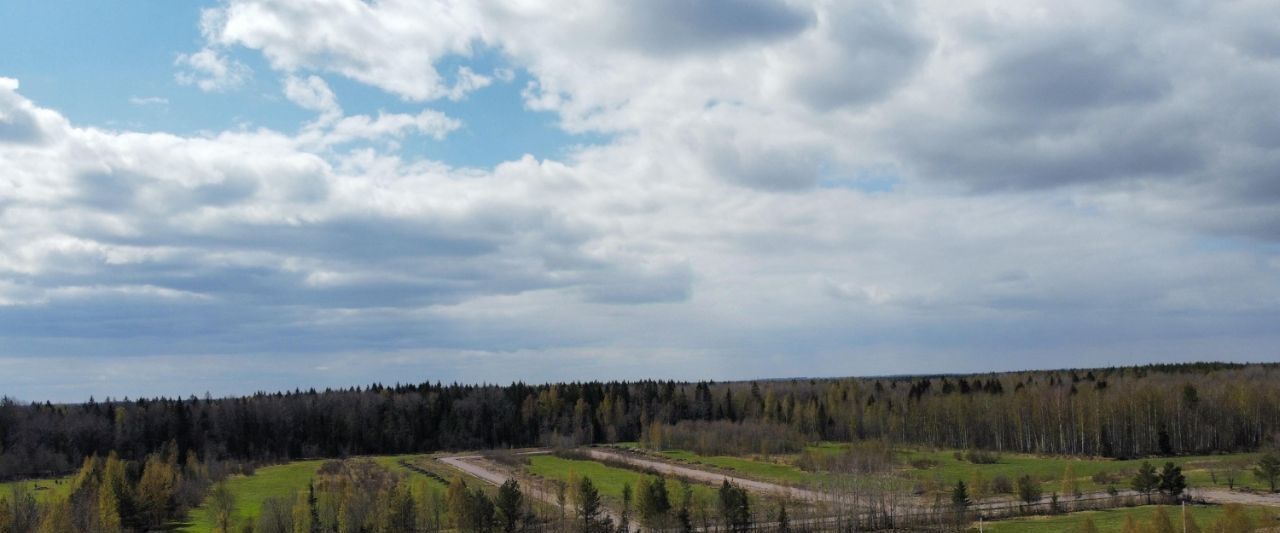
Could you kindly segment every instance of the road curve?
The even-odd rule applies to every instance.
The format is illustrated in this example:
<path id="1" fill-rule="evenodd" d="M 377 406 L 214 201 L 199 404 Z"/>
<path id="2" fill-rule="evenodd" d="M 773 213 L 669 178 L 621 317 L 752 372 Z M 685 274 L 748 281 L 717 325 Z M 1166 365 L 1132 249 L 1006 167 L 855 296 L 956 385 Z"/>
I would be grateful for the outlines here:
<path id="1" fill-rule="evenodd" d="M 508 480 L 511 476 L 499 471 L 488 469 L 470 461 L 479 458 L 479 456 L 454 456 L 450 457 L 440 457 L 438 460 L 474 477 L 481 479 L 492 484 L 500 486 Z"/>

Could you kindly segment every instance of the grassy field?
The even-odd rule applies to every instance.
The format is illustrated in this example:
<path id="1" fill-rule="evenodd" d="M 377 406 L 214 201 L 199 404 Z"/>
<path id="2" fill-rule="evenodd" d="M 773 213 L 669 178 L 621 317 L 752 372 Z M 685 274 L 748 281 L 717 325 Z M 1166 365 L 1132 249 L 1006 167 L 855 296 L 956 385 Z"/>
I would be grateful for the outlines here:
<path id="1" fill-rule="evenodd" d="M 259 468 L 252 476 L 234 476 L 226 481 L 236 500 L 235 520 L 238 522 L 246 518 L 254 518 L 260 513 L 263 502 L 272 497 L 286 497 L 292 499 L 299 493 L 306 490 L 309 483 L 314 477 L 318 468 L 329 460 L 311 460 Z M 182 524 L 178 530 L 195 533 L 201 533 L 213 531 L 212 519 L 203 507 L 191 510 L 189 523 Z M 420 456 L 412 455 L 378 456 L 368 458 L 386 468 L 411 476 L 429 479 L 398 464 L 401 459 L 412 459 Z M 442 489 L 445 487 L 432 479 L 430 483 Z"/>
<path id="2" fill-rule="evenodd" d="M 701 464 L 740 473 L 747 477 L 752 477 L 789 484 L 802 484 L 818 480 L 822 476 L 804 471 L 788 462 L 777 462 L 760 459 L 728 456 L 701 456 L 688 451 L 678 450 L 659 451 L 657 455 L 671 459 L 691 463 Z"/>
<path id="3" fill-rule="evenodd" d="M 71 476 L 66 477 L 25 480 L 0 483 L 0 497 L 8 498 L 15 487 L 23 487 L 31 491 L 38 502 L 43 502 L 51 498 L 65 496 L 70 490 L 70 484 Z"/>
<path id="4" fill-rule="evenodd" d="M 1041 481 L 1046 491 L 1057 491 L 1068 466 L 1072 469 L 1081 489 L 1085 491 L 1106 489 L 1106 485 L 1095 483 L 1091 477 L 1098 473 L 1116 473 L 1121 479 L 1115 484 L 1119 488 L 1126 488 L 1132 475 L 1144 460 L 1116 460 L 1097 458 L 1048 457 L 1025 454 L 1001 454 L 996 464 L 973 464 L 955 457 L 955 450 L 928 451 L 922 450 L 905 450 L 899 455 L 907 464 L 921 459 L 937 462 L 936 466 L 920 469 L 907 466 L 905 471 L 917 480 L 935 479 L 945 486 L 953 485 L 958 480 L 968 481 L 976 469 L 989 481 L 1001 475 L 1013 480 L 1023 475 L 1030 475 Z M 1231 454 L 1225 455 L 1179 457 L 1148 459 L 1157 468 L 1168 460 L 1182 466 L 1191 487 L 1212 485 L 1209 469 L 1221 467 L 1230 461 L 1253 462 L 1259 454 Z M 1241 474 L 1237 480 L 1237 486 L 1260 486 L 1251 474 Z M 1225 486 L 1225 481 L 1219 478 L 1219 485 Z"/>
<path id="5" fill-rule="evenodd" d="M 901 471 L 905 477 L 922 482 L 933 482 L 939 487 L 950 487 L 959 479 L 968 482 L 976 470 L 988 481 L 1002 475 L 1012 480 L 1024 475 L 1030 475 L 1041 481 L 1046 493 L 1058 491 L 1067 467 L 1071 467 L 1082 491 L 1104 490 L 1108 484 L 1094 482 L 1093 475 L 1099 473 L 1114 473 L 1118 479 L 1114 484 L 1119 488 L 1127 487 L 1131 476 L 1144 460 L 1116 460 L 1101 458 L 1052 457 L 1009 453 L 999 455 L 999 462 L 992 464 L 974 464 L 955 457 L 956 450 L 928 450 L 906 448 L 898 450 L 898 458 L 903 464 Z M 683 450 L 663 450 L 655 454 L 669 459 L 735 471 L 748 477 L 788 484 L 808 484 L 820 481 L 829 475 L 804 471 L 793 465 L 797 455 L 779 455 L 768 457 L 705 456 Z M 1158 468 L 1168 461 L 1181 465 L 1191 487 L 1228 486 L 1221 472 L 1230 463 L 1249 465 L 1257 461 L 1258 453 L 1231 454 L 1148 459 Z M 1246 465 L 1236 478 L 1236 487 L 1265 488 L 1252 474 Z M 808 450 L 823 453 L 836 453 L 847 445 L 826 442 L 810 446 Z M 914 468 L 910 463 L 922 460 L 932 463 L 928 468 Z M 1219 471 L 1215 484 L 1211 470 Z"/>
<path id="6" fill-rule="evenodd" d="M 602 495 L 615 502 L 620 501 L 624 484 L 630 484 L 634 491 L 642 480 L 649 475 L 628 469 L 611 467 L 595 461 L 566 459 L 549 455 L 530 456 L 530 464 L 525 468 L 529 472 L 548 479 L 568 480 L 571 472 L 581 477 L 589 477 Z M 716 496 L 715 490 L 705 485 L 692 484 L 695 497 L 712 501 Z M 673 503 L 676 499 L 677 481 L 667 480 L 668 493 Z"/>
<path id="7" fill-rule="evenodd" d="M 233 476 L 227 480 L 228 486 L 235 497 L 236 505 L 234 516 L 237 523 L 246 518 L 256 517 L 260 512 L 264 501 L 272 497 L 283 497 L 294 498 L 300 492 L 305 490 L 319 468 L 326 460 L 292 462 L 287 464 L 259 468 L 252 476 Z M 180 531 L 204 533 L 214 530 L 213 518 L 207 513 L 205 507 L 202 506 L 190 512 L 190 522 L 181 526 Z"/>
<path id="8" fill-rule="evenodd" d="M 1180 525 L 1181 509 L 1176 506 L 1141 506 L 1139 507 L 1114 509 L 1099 511 L 1087 511 L 1054 516 L 1029 517 L 985 523 L 983 529 L 984 533 L 1054 533 L 1071 532 L 1088 518 L 1092 520 L 1100 532 L 1121 532 L 1127 516 L 1133 516 L 1134 520 L 1140 525 L 1150 520 L 1156 507 L 1163 507 L 1178 531 L 1182 530 Z M 1223 508 L 1219 506 L 1202 506 L 1196 505 L 1185 508 L 1198 526 L 1205 531 L 1223 515 Z M 1255 507 L 1246 507 L 1246 511 L 1252 518 L 1255 526 L 1259 527 L 1280 525 L 1275 519 L 1277 512 L 1275 508 Z M 974 532 L 979 531 L 975 525 L 969 529 Z"/>

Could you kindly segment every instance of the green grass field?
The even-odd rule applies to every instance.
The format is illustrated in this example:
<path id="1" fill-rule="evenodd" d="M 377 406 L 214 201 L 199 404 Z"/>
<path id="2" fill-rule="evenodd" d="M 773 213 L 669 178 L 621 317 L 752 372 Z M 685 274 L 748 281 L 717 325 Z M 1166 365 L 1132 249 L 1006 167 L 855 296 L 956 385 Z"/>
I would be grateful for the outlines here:
<path id="1" fill-rule="evenodd" d="M 939 488 L 953 486 L 957 480 L 969 481 L 974 471 L 980 471 L 987 482 L 1001 475 L 1013 480 L 1023 475 L 1030 475 L 1041 481 L 1047 494 L 1059 490 L 1066 468 L 1070 465 L 1082 491 L 1104 490 L 1107 485 L 1095 482 L 1092 478 L 1097 472 L 1115 473 L 1120 479 L 1114 484 L 1119 488 L 1128 487 L 1128 479 L 1144 460 L 1116 460 L 1100 458 L 1051 457 L 1009 453 L 999 455 L 999 462 L 992 464 L 973 464 L 955 457 L 955 450 L 928 450 L 906 448 L 898 450 L 898 458 L 903 464 L 901 471 L 906 478 L 922 482 L 935 481 Z M 819 482 L 830 475 L 804 471 L 793 465 L 797 455 L 779 455 L 768 457 L 703 456 L 686 450 L 663 450 L 654 454 L 670 459 L 735 471 L 745 476 L 787 484 L 811 484 Z M 1214 455 L 1148 459 L 1158 468 L 1168 460 L 1182 466 L 1190 487 L 1228 486 L 1221 472 L 1230 463 L 1247 465 L 1256 461 L 1258 453 Z M 1261 489 L 1265 486 L 1251 474 L 1249 467 L 1239 468 L 1235 486 Z M 824 442 L 809 446 L 809 450 L 821 453 L 836 453 L 848 446 L 840 443 Z M 929 468 L 913 468 L 909 463 L 922 459 L 937 463 Z M 1210 470 L 1218 470 L 1216 483 Z"/>
<path id="2" fill-rule="evenodd" d="M 284 497 L 292 499 L 299 493 L 306 490 L 308 485 L 321 465 L 329 460 L 311 460 L 258 468 L 252 476 L 233 476 L 226 481 L 236 500 L 236 510 L 234 516 L 237 523 L 247 518 L 251 519 L 257 517 L 265 500 L 272 497 Z M 412 477 L 426 479 L 433 485 L 443 490 L 444 485 L 405 468 L 399 464 L 399 460 L 420 457 L 415 455 L 402 455 L 398 456 L 377 456 L 368 458 L 393 472 L 401 472 Z M 213 531 L 212 517 L 208 516 L 204 506 L 191 510 L 189 521 L 180 527 L 179 531 L 198 533 Z"/>
<path id="3" fill-rule="evenodd" d="M 529 472 L 548 479 L 568 480 L 572 471 L 580 477 L 589 477 L 602 495 L 615 502 L 620 501 L 624 484 L 630 484 L 634 491 L 642 480 L 649 475 L 628 469 L 611 467 L 595 461 L 566 459 L 549 455 L 530 456 L 530 464 L 525 468 Z M 714 489 L 704 485 L 692 484 L 694 496 L 711 501 L 717 497 Z M 667 483 L 668 493 L 674 504 L 678 482 L 669 479 Z"/>
<path id="4" fill-rule="evenodd" d="M 8 499 L 14 487 L 21 487 L 29 489 L 39 503 L 55 497 L 61 497 L 67 495 L 70 490 L 71 475 L 66 477 L 24 480 L 0 483 L 0 498 Z"/>
<path id="5" fill-rule="evenodd" d="M 1181 510 L 1178 506 L 1141 506 L 1139 507 L 1114 509 L 1099 511 L 1087 511 L 1054 516 L 1044 516 L 1021 518 L 985 523 L 983 529 L 984 533 L 1056 533 L 1071 532 L 1088 518 L 1093 520 L 1099 531 L 1105 533 L 1122 531 L 1126 516 L 1133 516 L 1134 520 L 1140 525 L 1150 520 L 1156 507 L 1163 507 L 1177 530 L 1181 530 L 1180 524 Z M 1207 531 L 1212 524 L 1222 516 L 1223 508 L 1219 506 L 1197 506 L 1187 506 L 1187 511 L 1202 531 Z M 1246 507 L 1246 511 L 1252 518 L 1255 526 L 1259 527 L 1280 525 L 1275 519 L 1280 510 L 1262 507 Z M 976 524 L 969 529 L 973 532 L 979 531 Z"/>
<path id="6" fill-rule="evenodd" d="M 748 477 L 752 477 L 789 484 L 802 484 L 816 481 L 820 479 L 820 475 L 804 471 L 788 462 L 774 462 L 761 459 L 727 456 L 702 456 L 683 450 L 658 451 L 658 455 L 670 459 L 691 463 L 706 465 L 722 469 L 730 470 Z"/>
<path id="7" fill-rule="evenodd" d="M 252 476 L 233 476 L 226 481 L 235 499 L 236 504 L 234 520 L 238 523 L 247 518 L 252 519 L 260 513 L 263 502 L 272 497 L 281 497 L 294 498 L 300 492 L 305 490 L 319 468 L 326 460 L 311 460 L 258 468 Z M 212 518 L 206 511 L 206 507 L 202 506 L 191 511 L 190 522 L 181 526 L 180 531 L 203 533 L 213 531 L 214 527 Z"/>
<path id="8" fill-rule="evenodd" d="M 999 474 L 1013 480 L 1023 475 L 1030 475 L 1041 481 L 1046 491 L 1057 491 L 1069 465 L 1072 469 L 1081 489 L 1085 491 L 1106 489 L 1106 485 L 1100 485 L 1092 480 L 1093 474 L 1106 472 L 1119 474 L 1122 479 L 1115 484 L 1119 488 L 1128 487 L 1128 479 L 1144 460 L 1117 460 L 1097 458 L 1046 457 L 1027 454 L 1001 454 L 997 464 L 973 464 L 954 457 L 955 450 L 928 451 L 922 450 L 904 450 L 899 456 L 908 464 L 905 471 L 917 480 L 940 479 L 944 486 L 951 486 L 958 480 L 968 481 L 976 469 L 989 481 Z M 1230 461 L 1252 462 L 1259 454 L 1229 454 L 1225 455 L 1154 458 L 1148 460 L 1158 467 L 1169 461 L 1182 465 L 1190 486 L 1212 486 L 1209 469 L 1221 467 Z M 1241 474 L 1237 481 L 1237 486 L 1261 487 L 1251 474 Z M 936 466 L 920 469 L 910 467 L 909 462 L 924 459 L 938 462 Z M 1219 478 L 1219 485 L 1225 486 L 1225 481 Z"/>

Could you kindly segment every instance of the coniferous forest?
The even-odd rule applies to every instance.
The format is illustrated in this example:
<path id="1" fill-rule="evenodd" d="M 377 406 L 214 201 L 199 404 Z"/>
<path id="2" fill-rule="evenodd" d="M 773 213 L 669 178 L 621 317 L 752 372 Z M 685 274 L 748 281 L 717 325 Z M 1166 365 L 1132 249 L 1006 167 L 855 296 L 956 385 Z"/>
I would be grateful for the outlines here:
<path id="1" fill-rule="evenodd" d="M 1274 443 L 1280 434 L 1280 365 L 1209 363 L 987 374 L 831 379 L 794 379 L 720 383 L 659 381 L 492 385 L 420 384 L 266 393 L 230 398 L 93 399 L 81 404 L 22 403 L 6 398 L 0 405 L 0 477 L 7 479 L 71 473 L 89 457 L 115 454 L 126 461 L 141 461 L 158 452 L 201 459 L 267 463 L 303 458 L 668 439 L 698 420 L 719 424 L 722 446 L 732 446 L 734 426 L 777 435 L 780 446 L 795 439 L 826 440 L 874 439 L 942 447 L 1125 458 L 1251 450 Z"/>

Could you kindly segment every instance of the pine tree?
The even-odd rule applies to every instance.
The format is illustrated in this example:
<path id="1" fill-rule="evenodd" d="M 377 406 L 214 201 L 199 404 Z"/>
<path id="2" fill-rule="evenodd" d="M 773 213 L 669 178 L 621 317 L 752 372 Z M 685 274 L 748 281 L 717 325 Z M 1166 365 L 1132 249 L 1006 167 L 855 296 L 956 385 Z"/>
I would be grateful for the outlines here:
<path id="1" fill-rule="evenodd" d="M 730 532 L 739 533 L 749 531 L 751 524 L 751 518 L 749 506 L 749 497 L 746 491 L 725 479 L 719 491 L 719 501 L 721 514 Z"/>
<path id="2" fill-rule="evenodd" d="M 1149 462 L 1144 461 L 1131 481 L 1131 487 L 1137 492 L 1146 495 L 1148 504 L 1151 504 L 1151 493 L 1159 487 L 1160 481 L 1155 468 Z"/>
<path id="3" fill-rule="evenodd" d="M 665 528 L 669 510 L 671 506 L 664 478 L 660 476 L 656 476 L 649 478 L 643 479 L 638 486 L 638 496 L 637 509 L 642 523 L 646 528 L 659 529 Z"/>
<path id="4" fill-rule="evenodd" d="M 497 494 L 496 505 L 502 529 L 505 533 L 513 533 L 518 531 L 523 505 L 523 496 L 518 484 L 515 479 L 508 479 L 499 489 Z"/>
<path id="5" fill-rule="evenodd" d="M 576 498 L 576 510 L 578 522 L 579 533 L 603 533 L 603 528 L 601 527 L 603 507 L 600 495 L 589 477 L 583 476 L 578 484 Z"/>
<path id="6" fill-rule="evenodd" d="M 1186 488 L 1186 480 L 1181 468 L 1172 462 L 1166 462 L 1159 475 L 1160 479 L 1159 488 L 1160 491 L 1174 497 L 1180 496 Z"/>
<path id="7" fill-rule="evenodd" d="M 957 481 L 951 493 L 951 501 L 953 506 L 960 510 L 964 510 L 971 504 L 965 483 L 962 481 Z"/>
<path id="8" fill-rule="evenodd" d="M 1261 481 L 1268 483 L 1271 492 L 1276 492 L 1278 483 L 1280 483 L 1280 453 L 1274 451 L 1263 455 L 1259 460 L 1257 465 L 1254 470 L 1255 476 Z"/>

